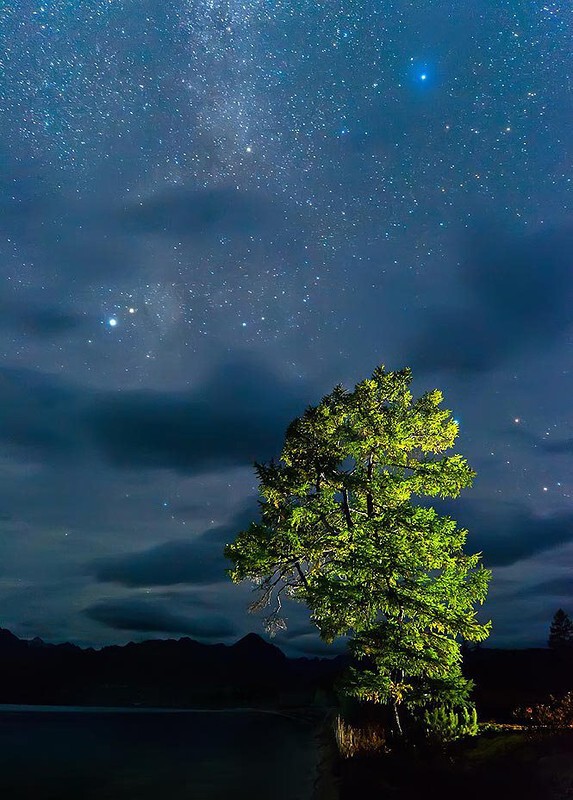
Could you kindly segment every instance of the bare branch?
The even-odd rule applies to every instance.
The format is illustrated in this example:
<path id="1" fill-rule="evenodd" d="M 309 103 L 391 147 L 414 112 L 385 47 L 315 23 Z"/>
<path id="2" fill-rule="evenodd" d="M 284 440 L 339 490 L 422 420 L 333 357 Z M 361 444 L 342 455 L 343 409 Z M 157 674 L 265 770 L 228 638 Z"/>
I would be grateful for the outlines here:
<path id="1" fill-rule="evenodd" d="M 307 590 L 309 587 L 308 582 L 302 570 L 298 561 L 294 564 L 296 568 L 302 582 Z"/>

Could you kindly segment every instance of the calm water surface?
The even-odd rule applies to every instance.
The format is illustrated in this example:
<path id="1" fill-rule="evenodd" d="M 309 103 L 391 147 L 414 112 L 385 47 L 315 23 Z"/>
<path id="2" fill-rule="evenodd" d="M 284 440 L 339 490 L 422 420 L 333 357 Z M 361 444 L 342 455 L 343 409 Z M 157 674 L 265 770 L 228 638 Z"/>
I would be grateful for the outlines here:
<path id="1" fill-rule="evenodd" d="M 0 707 L 0 797 L 18 800 L 179 800 L 311 800 L 316 764 L 316 752 L 312 729 L 307 724 L 278 715 L 248 711 L 163 713 L 100 711 L 15 711 Z"/>

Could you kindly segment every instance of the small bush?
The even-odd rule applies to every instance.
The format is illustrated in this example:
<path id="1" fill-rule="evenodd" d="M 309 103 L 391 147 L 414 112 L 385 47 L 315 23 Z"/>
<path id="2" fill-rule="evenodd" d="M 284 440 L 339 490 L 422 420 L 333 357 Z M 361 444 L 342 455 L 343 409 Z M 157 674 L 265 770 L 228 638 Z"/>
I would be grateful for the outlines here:
<path id="1" fill-rule="evenodd" d="M 524 721 L 533 726 L 554 729 L 573 728 L 573 690 L 558 698 L 550 694 L 547 702 L 524 708 L 518 709 L 514 712 L 514 716 Z"/>
<path id="2" fill-rule="evenodd" d="M 475 736 L 478 732 L 478 726 L 476 709 L 472 706 L 457 709 L 440 706 L 424 711 L 423 723 L 425 738 L 431 741 L 441 743 L 447 743 L 466 736 Z"/>
<path id="3" fill-rule="evenodd" d="M 357 755 L 370 755 L 386 751 L 386 735 L 384 729 L 378 724 L 372 722 L 359 726 L 346 722 L 338 715 L 335 722 L 335 733 L 338 749 L 343 758 L 350 758 Z"/>

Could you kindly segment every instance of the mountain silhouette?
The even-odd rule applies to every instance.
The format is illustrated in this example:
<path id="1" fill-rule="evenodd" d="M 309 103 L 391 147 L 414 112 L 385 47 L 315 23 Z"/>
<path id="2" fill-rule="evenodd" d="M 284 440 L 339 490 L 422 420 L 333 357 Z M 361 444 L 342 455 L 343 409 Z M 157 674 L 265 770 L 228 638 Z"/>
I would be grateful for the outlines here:
<path id="1" fill-rule="evenodd" d="M 320 691 L 327 691 L 344 666 L 345 658 L 289 658 L 277 647 L 252 632 L 232 645 L 202 643 L 188 638 L 147 641 L 98 649 L 84 648 L 68 643 L 52 645 L 37 637 L 29 641 L 20 639 L 6 629 L 0 629 L 0 703 L 84 705 L 133 705 L 174 707 L 256 705 L 306 705 Z"/>

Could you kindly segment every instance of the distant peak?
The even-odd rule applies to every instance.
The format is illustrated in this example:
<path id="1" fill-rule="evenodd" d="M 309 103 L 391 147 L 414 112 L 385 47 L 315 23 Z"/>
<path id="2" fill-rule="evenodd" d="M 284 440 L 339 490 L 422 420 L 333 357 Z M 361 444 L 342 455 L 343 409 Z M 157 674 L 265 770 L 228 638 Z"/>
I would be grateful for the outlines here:
<path id="1" fill-rule="evenodd" d="M 233 649 L 241 650 L 263 652 L 266 654 L 271 654 L 278 655 L 283 658 L 286 658 L 283 652 L 276 646 L 265 640 L 258 634 L 251 632 L 240 639 L 233 645 Z"/>
<path id="2" fill-rule="evenodd" d="M 26 647 L 27 643 L 23 642 L 16 636 L 7 629 L 0 628 L 0 645 L 4 647 Z"/>
<path id="3" fill-rule="evenodd" d="M 237 641 L 235 644 L 238 645 L 242 643 L 246 644 L 247 643 L 260 644 L 260 643 L 264 644 L 268 644 L 261 636 L 253 632 L 250 632 Z"/>
<path id="4" fill-rule="evenodd" d="M 7 629 L 0 628 L 0 637 L 5 639 L 16 640 L 21 641 L 14 634 Z"/>

